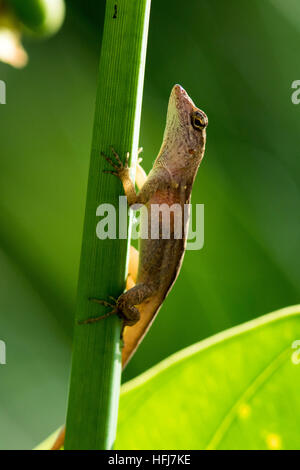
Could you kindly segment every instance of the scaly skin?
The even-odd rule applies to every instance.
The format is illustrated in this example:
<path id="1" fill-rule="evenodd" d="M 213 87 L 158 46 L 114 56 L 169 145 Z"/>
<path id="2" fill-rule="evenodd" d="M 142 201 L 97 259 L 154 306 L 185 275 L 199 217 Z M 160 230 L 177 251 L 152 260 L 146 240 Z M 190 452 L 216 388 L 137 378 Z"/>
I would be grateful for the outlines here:
<path id="1" fill-rule="evenodd" d="M 157 229 L 159 234 L 157 239 L 150 238 L 140 239 L 139 256 L 137 277 L 134 272 L 134 266 L 129 267 L 130 277 L 126 285 L 131 287 L 118 298 L 115 307 L 111 313 L 118 313 L 124 320 L 125 329 L 123 334 L 124 346 L 122 352 L 122 364 L 124 368 L 148 330 L 177 277 L 181 266 L 185 250 L 188 218 L 171 215 L 170 235 L 168 239 L 163 238 L 163 231 L 165 227 L 165 221 L 163 215 L 158 219 L 153 217 L 151 210 L 155 205 L 166 204 L 165 209 L 161 205 L 162 213 L 168 214 L 168 208 L 174 204 L 178 204 L 184 214 L 183 207 L 190 202 L 192 187 L 205 150 L 207 118 L 204 112 L 196 107 L 183 88 L 179 85 L 175 85 L 172 90 L 169 101 L 166 126 L 162 146 L 151 171 L 143 184 L 142 170 L 138 167 L 138 179 L 140 191 L 136 193 L 134 184 L 130 179 L 128 166 L 123 164 L 115 152 L 115 162 L 106 157 L 115 170 L 109 171 L 119 177 L 122 182 L 129 206 L 136 204 L 142 204 L 146 207 L 148 216 L 142 219 L 141 232 L 148 228 L 148 234 L 151 234 L 151 229 Z M 64 433 L 63 429 L 52 449 L 58 449 L 63 445 Z M 180 238 L 175 238 L 174 231 L 178 222 L 184 235 Z M 86 323 L 91 323 L 103 317 L 86 320 Z M 132 251 L 136 259 L 136 252 Z"/>

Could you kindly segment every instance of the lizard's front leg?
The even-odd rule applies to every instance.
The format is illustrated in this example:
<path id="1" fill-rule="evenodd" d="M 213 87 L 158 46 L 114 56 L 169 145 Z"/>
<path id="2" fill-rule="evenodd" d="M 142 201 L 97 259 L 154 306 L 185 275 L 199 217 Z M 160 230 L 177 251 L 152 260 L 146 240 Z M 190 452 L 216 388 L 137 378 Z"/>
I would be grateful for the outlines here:
<path id="1" fill-rule="evenodd" d="M 121 180 L 127 200 L 129 207 L 137 202 L 137 194 L 135 190 L 135 186 L 130 177 L 130 169 L 128 164 L 129 160 L 129 152 L 127 152 L 125 161 L 124 165 L 117 152 L 111 147 L 113 153 L 116 160 L 116 163 L 109 157 L 102 152 L 101 154 L 110 164 L 115 170 L 102 170 L 106 173 L 109 173 L 115 175 Z"/>

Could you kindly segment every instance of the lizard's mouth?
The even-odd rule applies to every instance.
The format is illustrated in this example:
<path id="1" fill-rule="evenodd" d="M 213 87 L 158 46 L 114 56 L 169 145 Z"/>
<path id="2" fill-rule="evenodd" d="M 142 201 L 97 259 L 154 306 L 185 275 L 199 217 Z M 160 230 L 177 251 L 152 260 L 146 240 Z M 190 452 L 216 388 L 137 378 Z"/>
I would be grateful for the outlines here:
<path id="1" fill-rule="evenodd" d="M 170 125 L 183 126 L 190 126 L 190 117 L 192 113 L 198 110 L 193 101 L 181 85 L 177 84 L 173 88 L 170 95 L 168 111 L 167 119 Z"/>
<path id="2" fill-rule="evenodd" d="M 189 96 L 182 86 L 178 84 L 176 84 L 172 89 L 170 98 L 171 100 L 172 96 L 174 97 L 177 109 L 182 109 L 183 105 L 189 113 L 191 110 L 197 109 L 193 101 Z"/>
<path id="3" fill-rule="evenodd" d="M 167 115 L 167 119 L 164 138 L 168 145 L 177 145 L 182 146 L 183 143 L 188 143 L 188 148 L 195 148 L 200 145 L 203 139 L 201 138 L 207 124 L 207 119 L 205 113 L 196 107 L 194 103 L 182 86 L 177 84 L 173 86 L 170 96 Z"/>

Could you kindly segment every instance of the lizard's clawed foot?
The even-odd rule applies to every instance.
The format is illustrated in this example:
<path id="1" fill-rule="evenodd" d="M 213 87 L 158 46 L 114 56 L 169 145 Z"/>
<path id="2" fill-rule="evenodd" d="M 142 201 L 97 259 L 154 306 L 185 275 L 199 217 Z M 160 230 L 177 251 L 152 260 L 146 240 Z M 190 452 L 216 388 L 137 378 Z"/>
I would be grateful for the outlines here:
<path id="1" fill-rule="evenodd" d="M 129 159 L 130 155 L 129 152 L 126 153 L 125 162 L 123 163 L 118 154 L 112 146 L 111 149 L 114 157 L 110 157 L 101 152 L 101 155 L 106 159 L 113 169 L 109 170 L 103 170 L 104 173 L 109 173 L 113 175 L 118 177 L 122 183 L 124 190 L 125 195 L 127 198 L 127 202 L 129 207 L 138 202 L 138 196 L 136 192 L 134 183 L 131 179 L 130 174 Z M 138 188 L 140 186 L 137 184 Z"/>
<path id="2" fill-rule="evenodd" d="M 126 154 L 125 163 L 122 162 L 118 154 L 112 146 L 111 150 L 115 158 L 116 162 L 113 159 L 102 152 L 101 153 L 101 154 L 110 164 L 114 169 L 115 170 L 103 170 L 104 173 L 109 173 L 114 175 L 120 178 L 122 174 L 129 171 L 129 159 L 130 155 L 128 151 Z"/>
<path id="3" fill-rule="evenodd" d="M 139 320 L 140 316 L 138 309 L 133 306 L 131 306 L 126 309 L 123 308 L 123 302 L 119 303 L 119 299 L 123 299 L 122 295 L 117 301 L 113 296 L 109 296 L 112 302 L 108 302 L 108 301 L 95 298 L 89 298 L 90 301 L 95 302 L 106 307 L 110 307 L 112 309 L 107 313 L 96 317 L 92 317 L 85 320 L 79 321 L 78 322 L 79 325 L 95 323 L 116 314 L 123 320 L 123 326 L 131 326 L 135 324 Z"/>
<path id="4" fill-rule="evenodd" d="M 100 304 L 106 307 L 111 307 L 112 309 L 111 311 L 107 313 L 97 317 L 92 317 L 82 321 L 79 321 L 78 324 L 87 324 L 94 323 L 107 318 L 111 316 L 119 313 L 117 308 L 116 307 L 116 299 L 115 299 L 111 296 L 108 297 L 114 302 L 112 303 L 108 302 L 104 300 L 102 300 L 95 298 L 89 298 L 89 300 Z"/>

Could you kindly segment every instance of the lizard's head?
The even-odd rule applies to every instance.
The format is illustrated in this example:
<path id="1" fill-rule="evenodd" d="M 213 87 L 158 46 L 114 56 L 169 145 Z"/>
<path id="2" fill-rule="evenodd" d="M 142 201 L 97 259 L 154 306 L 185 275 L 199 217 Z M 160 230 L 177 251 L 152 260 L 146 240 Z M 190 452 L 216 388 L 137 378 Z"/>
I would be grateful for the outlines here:
<path id="1" fill-rule="evenodd" d="M 170 152 L 175 151 L 180 158 L 183 166 L 193 165 L 193 161 L 199 164 L 203 156 L 205 147 L 206 135 L 206 128 L 208 124 L 208 119 L 206 115 L 203 111 L 196 107 L 192 100 L 180 85 L 176 84 L 173 88 L 169 100 L 166 127 L 164 137 L 165 151 Z"/>

